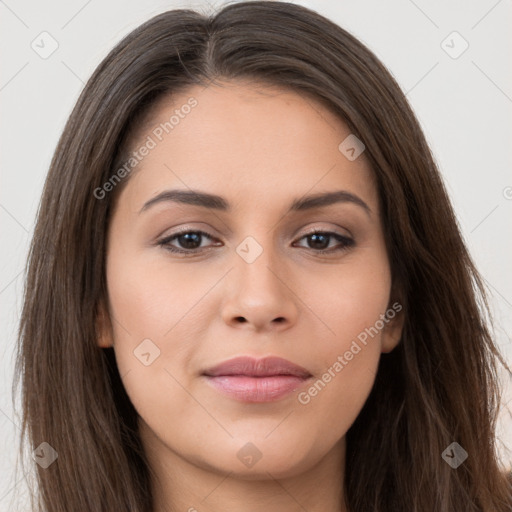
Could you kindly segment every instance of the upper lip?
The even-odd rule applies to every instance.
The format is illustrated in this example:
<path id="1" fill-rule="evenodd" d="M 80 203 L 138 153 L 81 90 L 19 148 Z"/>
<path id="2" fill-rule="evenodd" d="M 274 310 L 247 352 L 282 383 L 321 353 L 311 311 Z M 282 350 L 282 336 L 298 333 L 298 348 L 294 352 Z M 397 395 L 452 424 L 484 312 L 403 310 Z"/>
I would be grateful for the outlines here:
<path id="1" fill-rule="evenodd" d="M 263 377 L 281 375 L 289 375 L 304 378 L 312 376 L 306 369 L 287 360 L 279 357 L 272 356 L 259 359 L 247 356 L 241 356 L 223 362 L 205 371 L 203 375 L 212 376 L 231 376 L 238 375 L 258 377 Z"/>

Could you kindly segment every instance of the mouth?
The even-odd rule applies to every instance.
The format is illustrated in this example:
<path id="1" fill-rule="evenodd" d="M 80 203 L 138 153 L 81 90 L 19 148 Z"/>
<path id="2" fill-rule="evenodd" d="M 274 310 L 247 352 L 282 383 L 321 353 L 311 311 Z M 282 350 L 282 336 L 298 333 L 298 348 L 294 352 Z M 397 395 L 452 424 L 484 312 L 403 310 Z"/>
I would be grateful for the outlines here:
<path id="1" fill-rule="evenodd" d="M 312 377 L 311 373 L 304 368 L 280 357 L 268 357 L 261 359 L 255 359 L 251 357 L 237 357 L 207 370 L 202 374 L 213 388 L 225 395 L 238 401 L 258 403 L 276 401 L 296 390 Z"/>

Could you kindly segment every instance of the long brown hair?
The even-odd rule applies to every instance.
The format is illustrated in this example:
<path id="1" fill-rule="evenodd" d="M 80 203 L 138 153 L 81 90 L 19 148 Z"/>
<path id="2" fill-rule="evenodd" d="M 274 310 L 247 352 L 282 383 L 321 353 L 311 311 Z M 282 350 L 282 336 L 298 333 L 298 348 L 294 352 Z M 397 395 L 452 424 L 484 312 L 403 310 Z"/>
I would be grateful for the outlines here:
<path id="1" fill-rule="evenodd" d="M 101 63 L 87 83 L 61 135 L 45 184 L 29 256 L 16 366 L 15 388 L 22 382 L 22 440 L 27 436 L 32 450 L 45 441 L 58 452 L 58 460 L 45 469 L 37 465 L 37 496 L 33 500 L 34 510 L 57 512 L 81 511 L 152 512 L 151 473 L 137 431 L 137 414 L 122 385 L 112 350 L 98 348 L 96 326 L 99 303 L 106 300 L 105 237 L 113 205 L 128 176 L 110 193 L 99 199 L 96 191 L 112 178 L 126 154 L 131 133 L 158 98 L 180 92 L 195 84 L 209 84 L 218 79 L 246 79 L 287 88 L 307 98 L 313 97 L 339 116 L 364 144 L 376 178 L 394 286 L 400 291 L 406 320 L 400 345 L 390 353 L 382 354 L 373 390 L 347 436 L 345 495 L 350 512 L 451 512 L 455 510 L 493 512 L 511 510 L 511 484 L 500 465 L 494 440 L 500 395 L 496 361 L 506 365 L 491 335 L 484 286 L 467 251 L 439 173 L 418 122 L 399 86 L 375 55 L 348 32 L 310 9 L 285 2 L 254 1 L 229 4 L 214 15 L 206 16 L 190 10 L 170 10 L 151 19 L 125 37 Z M 460 467 L 452 468 L 441 455 L 455 441 L 469 454 Z"/>

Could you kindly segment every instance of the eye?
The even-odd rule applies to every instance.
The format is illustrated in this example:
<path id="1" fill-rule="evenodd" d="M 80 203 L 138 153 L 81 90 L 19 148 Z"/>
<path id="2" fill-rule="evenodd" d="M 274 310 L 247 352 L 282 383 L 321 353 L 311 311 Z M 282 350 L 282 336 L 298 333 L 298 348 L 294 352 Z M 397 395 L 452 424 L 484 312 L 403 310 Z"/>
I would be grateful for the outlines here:
<path id="1" fill-rule="evenodd" d="M 314 250 L 314 252 L 321 253 L 329 253 L 347 250 L 355 245 L 355 241 L 349 237 L 333 232 L 314 230 L 301 238 L 300 240 L 306 239 L 309 247 L 306 247 Z M 337 241 L 339 246 L 329 247 L 332 241 Z"/>
<path id="2" fill-rule="evenodd" d="M 189 254 L 201 252 L 197 249 L 201 249 L 201 242 L 203 238 L 214 239 L 207 233 L 200 230 L 184 230 L 177 233 L 166 237 L 158 242 L 158 245 L 162 246 L 167 250 L 177 253 L 184 253 Z M 175 242 L 182 246 L 178 247 L 171 245 L 171 242 Z"/>

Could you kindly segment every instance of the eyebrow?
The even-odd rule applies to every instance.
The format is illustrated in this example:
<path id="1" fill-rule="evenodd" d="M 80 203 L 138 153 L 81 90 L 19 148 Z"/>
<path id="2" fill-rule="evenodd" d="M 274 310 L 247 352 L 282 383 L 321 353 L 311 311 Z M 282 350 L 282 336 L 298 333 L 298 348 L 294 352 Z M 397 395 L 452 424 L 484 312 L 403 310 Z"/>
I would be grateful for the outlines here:
<path id="1" fill-rule="evenodd" d="M 147 210 L 154 205 L 164 202 L 174 202 L 214 209 L 216 210 L 229 212 L 231 209 L 229 202 L 224 198 L 220 196 L 195 190 L 182 190 L 176 189 L 164 191 L 147 201 L 140 210 L 139 214 Z M 371 215 L 371 209 L 361 198 L 350 192 L 342 190 L 325 193 L 320 193 L 296 199 L 292 202 L 288 212 L 299 212 L 322 207 L 328 206 L 339 203 L 350 203 L 358 206 L 365 210 L 368 215 Z"/>

